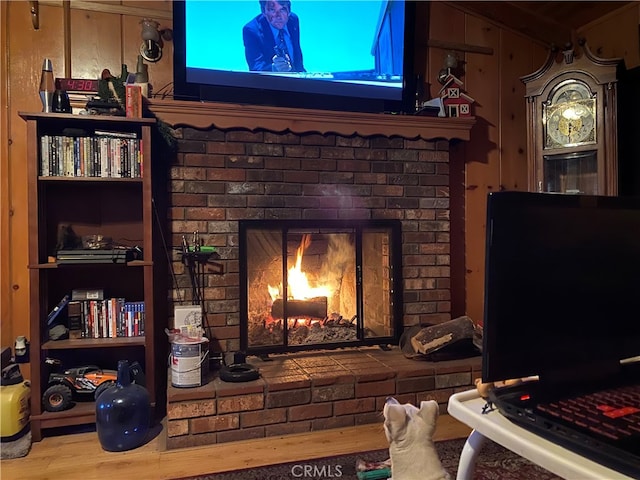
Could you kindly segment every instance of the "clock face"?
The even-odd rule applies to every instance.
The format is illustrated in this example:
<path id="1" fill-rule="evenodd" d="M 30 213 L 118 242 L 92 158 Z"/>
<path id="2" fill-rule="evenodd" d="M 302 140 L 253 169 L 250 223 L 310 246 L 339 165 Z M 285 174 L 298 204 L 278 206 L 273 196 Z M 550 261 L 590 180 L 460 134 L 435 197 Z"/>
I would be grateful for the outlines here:
<path id="1" fill-rule="evenodd" d="M 69 92 L 96 93 L 98 92 L 99 85 L 99 81 L 96 79 L 85 79 L 63 78 L 56 78 L 56 86 L 60 89 Z"/>
<path id="2" fill-rule="evenodd" d="M 596 143 L 596 101 L 586 85 L 578 82 L 569 82 L 556 89 L 552 95 L 550 102 L 544 105 L 544 124 L 545 128 L 544 143 L 544 148 L 553 148 L 572 147 L 580 145 Z"/>
<path id="3" fill-rule="evenodd" d="M 581 100 L 579 101 L 567 102 L 549 109 L 546 123 L 547 139 L 547 147 L 552 148 L 592 143 L 596 141 L 595 134 L 595 100 Z"/>

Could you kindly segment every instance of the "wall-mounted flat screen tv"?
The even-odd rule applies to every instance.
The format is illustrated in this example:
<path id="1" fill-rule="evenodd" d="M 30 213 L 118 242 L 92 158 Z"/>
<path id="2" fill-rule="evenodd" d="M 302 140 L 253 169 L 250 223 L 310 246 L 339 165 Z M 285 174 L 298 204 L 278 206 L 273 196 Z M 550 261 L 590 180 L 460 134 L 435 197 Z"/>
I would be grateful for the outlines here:
<path id="1" fill-rule="evenodd" d="M 305 0 L 279 1 L 237 0 L 187 0 L 174 2 L 174 90 L 176 99 L 371 112 L 410 112 L 414 102 L 415 83 L 413 72 L 415 3 L 403 0 Z"/>

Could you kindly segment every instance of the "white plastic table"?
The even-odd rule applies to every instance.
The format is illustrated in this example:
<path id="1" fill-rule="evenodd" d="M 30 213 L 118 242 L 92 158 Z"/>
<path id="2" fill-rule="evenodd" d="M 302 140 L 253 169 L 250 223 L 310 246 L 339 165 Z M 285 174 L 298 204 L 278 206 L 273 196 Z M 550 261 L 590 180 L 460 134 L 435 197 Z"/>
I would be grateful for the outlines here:
<path id="1" fill-rule="evenodd" d="M 497 409 L 485 414 L 481 413 L 486 401 L 478 395 L 476 389 L 453 394 L 448 401 L 448 413 L 473 429 L 464 445 L 459 462 L 457 480 L 472 480 L 478 455 L 485 442 L 489 439 L 553 473 L 565 479 L 578 480 L 615 480 L 632 478 L 606 467 L 518 426 L 506 418 Z"/>

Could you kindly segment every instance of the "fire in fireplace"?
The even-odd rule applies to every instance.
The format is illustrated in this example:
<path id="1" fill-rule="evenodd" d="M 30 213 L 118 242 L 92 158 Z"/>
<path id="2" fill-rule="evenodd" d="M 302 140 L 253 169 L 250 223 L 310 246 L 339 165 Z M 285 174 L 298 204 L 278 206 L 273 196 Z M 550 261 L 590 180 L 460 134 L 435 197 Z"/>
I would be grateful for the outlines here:
<path id="1" fill-rule="evenodd" d="M 240 313 L 241 349 L 247 353 L 261 354 L 363 345 L 381 345 L 398 342 L 402 327 L 401 222 L 396 220 L 349 221 L 332 220 L 245 220 L 239 222 L 240 284 Z"/>

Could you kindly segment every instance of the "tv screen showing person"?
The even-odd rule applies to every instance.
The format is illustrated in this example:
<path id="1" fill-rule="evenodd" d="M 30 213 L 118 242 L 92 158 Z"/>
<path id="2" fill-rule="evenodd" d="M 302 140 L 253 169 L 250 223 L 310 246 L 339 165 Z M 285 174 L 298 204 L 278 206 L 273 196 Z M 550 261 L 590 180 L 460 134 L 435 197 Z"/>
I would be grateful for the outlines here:
<path id="1" fill-rule="evenodd" d="M 262 12 L 244 26 L 242 31 L 245 50 L 245 57 L 250 71 L 295 72 L 304 72 L 303 57 L 300 42 L 300 28 L 298 16 L 291 11 L 291 2 L 287 0 L 258 1 Z"/>
<path id="2" fill-rule="evenodd" d="M 315 108 L 344 109 L 348 102 L 352 110 L 373 111 L 409 111 L 415 104 L 411 75 L 405 75 L 403 58 L 412 58 L 403 41 L 408 36 L 404 23 L 409 3 L 402 0 L 188 0 L 174 3 L 176 40 L 174 46 L 177 98 L 195 98 L 228 102 L 299 106 L 314 104 Z M 409 61 L 407 71 L 412 70 Z"/>

